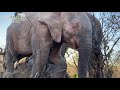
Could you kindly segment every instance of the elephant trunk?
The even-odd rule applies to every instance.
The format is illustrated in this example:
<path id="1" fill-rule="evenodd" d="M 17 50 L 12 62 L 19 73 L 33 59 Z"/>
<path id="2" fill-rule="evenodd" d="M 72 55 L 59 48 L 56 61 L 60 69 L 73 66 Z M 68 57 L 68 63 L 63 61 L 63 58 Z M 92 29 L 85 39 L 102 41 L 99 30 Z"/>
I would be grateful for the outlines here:
<path id="1" fill-rule="evenodd" d="M 80 38 L 78 50 L 79 51 L 79 55 L 78 68 L 78 77 L 81 78 L 85 78 L 89 76 L 87 76 L 88 68 L 88 63 L 91 56 L 92 48 L 92 31 L 90 28 L 89 30 L 85 30 L 85 31 L 81 33 L 82 34 L 78 36 L 81 36 L 78 38 Z"/>
<path id="2" fill-rule="evenodd" d="M 66 43 L 63 43 L 61 47 L 61 54 L 63 58 L 68 47 Z"/>

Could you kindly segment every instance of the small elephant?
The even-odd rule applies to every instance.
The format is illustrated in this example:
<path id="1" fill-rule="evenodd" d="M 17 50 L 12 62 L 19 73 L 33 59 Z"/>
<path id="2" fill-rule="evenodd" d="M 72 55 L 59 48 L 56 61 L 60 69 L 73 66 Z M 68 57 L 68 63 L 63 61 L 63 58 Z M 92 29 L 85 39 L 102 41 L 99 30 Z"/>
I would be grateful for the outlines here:
<path id="1" fill-rule="evenodd" d="M 99 74 L 97 73 L 95 74 L 94 72 L 94 74 L 90 72 L 93 71 L 93 67 L 92 69 L 91 64 L 95 66 L 98 65 L 93 63 L 100 62 L 98 64 L 100 65 L 102 61 L 102 55 L 101 48 L 100 47 L 102 42 L 103 36 L 103 34 L 100 22 L 99 21 L 96 17 L 89 13 L 86 13 L 86 14 L 89 18 L 92 25 L 92 55 L 90 61 L 89 59 L 90 64 L 89 62 L 89 68 L 88 73 L 89 71 L 89 77 L 101 77 L 100 74 L 99 72 Z M 68 47 L 69 46 L 65 43 L 63 43 L 61 47 L 61 55 L 64 57 L 66 51 Z M 101 68 L 99 65 L 99 69 L 98 67 L 99 71 L 101 71 L 100 68 Z"/>

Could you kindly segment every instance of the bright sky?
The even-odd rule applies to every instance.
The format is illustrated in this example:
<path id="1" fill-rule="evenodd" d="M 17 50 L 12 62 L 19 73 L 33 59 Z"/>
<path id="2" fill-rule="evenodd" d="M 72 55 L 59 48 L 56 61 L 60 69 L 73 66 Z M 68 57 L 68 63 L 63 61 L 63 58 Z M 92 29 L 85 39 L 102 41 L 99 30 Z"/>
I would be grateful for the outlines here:
<path id="1" fill-rule="evenodd" d="M 0 12 L 0 47 L 4 48 L 6 43 L 6 31 L 8 27 L 11 23 L 12 19 L 11 16 L 15 15 L 14 14 L 14 12 Z"/>

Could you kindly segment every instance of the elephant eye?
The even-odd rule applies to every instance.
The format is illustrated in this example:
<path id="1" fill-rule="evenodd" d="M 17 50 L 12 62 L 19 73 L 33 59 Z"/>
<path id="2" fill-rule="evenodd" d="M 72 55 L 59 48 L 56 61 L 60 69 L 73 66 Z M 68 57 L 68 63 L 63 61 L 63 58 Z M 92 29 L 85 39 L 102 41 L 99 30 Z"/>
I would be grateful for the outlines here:
<path id="1" fill-rule="evenodd" d="M 48 24 L 43 21 L 37 21 L 43 25 L 47 25 Z"/>
<path id="2" fill-rule="evenodd" d="M 72 24 L 73 29 L 77 29 L 78 28 L 78 24 L 79 23 L 75 22 L 70 23 Z"/>
<path id="3" fill-rule="evenodd" d="M 79 23 L 77 22 L 72 22 L 71 24 L 73 31 L 78 31 L 79 29 Z"/>

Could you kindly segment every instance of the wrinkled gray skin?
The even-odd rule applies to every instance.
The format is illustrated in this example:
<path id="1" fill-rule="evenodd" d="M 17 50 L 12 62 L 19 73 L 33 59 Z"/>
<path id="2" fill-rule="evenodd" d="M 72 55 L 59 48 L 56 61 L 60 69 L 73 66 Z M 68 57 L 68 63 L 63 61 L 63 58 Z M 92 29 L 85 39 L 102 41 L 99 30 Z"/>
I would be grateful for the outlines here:
<path id="1" fill-rule="evenodd" d="M 92 37 L 92 44 L 93 42 L 92 49 L 92 55 L 89 66 L 89 74 L 91 75 L 89 75 L 92 79 L 93 77 L 98 78 L 103 78 L 103 73 L 102 75 L 103 69 L 101 68 L 103 68 L 102 64 L 103 60 L 102 62 L 103 58 L 102 60 L 103 56 L 101 50 L 101 45 L 103 37 L 103 34 L 101 25 L 98 19 L 96 18 L 92 15 L 88 13 L 87 12 L 88 17 L 89 17 L 92 24 L 92 32 L 93 30 Z"/>
<path id="2" fill-rule="evenodd" d="M 34 54 L 33 59 L 34 57 L 34 61 L 31 76 L 29 77 L 41 77 L 42 73 L 46 67 L 46 63 L 48 62 L 48 57 L 50 52 L 52 53 L 56 53 L 54 61 L 55 60 L 56 62 L 51 61 L 51 63 L 53 63 L 59 65 L 60 62 L 61 64 L 60 60 L 62 60 L 60 55 L 59 55 L 61 43 L 56 44 L 56 46 L 54 46 L 55 50 L 50 51 L 51 48 L 53 48 L 52 38 L 47 25 L 43 22 L 39 22 L 37 19 L 30 17 L 32 18 L 28 18 L 26 21 L 22 21 L 19 23 L 12 23 L 9 27 L 7 31 L 6 49 L 6 68 L 6 72 L 10 72 L 12 73 L 14 69 L 13 66 L 14 62 L 18 60 L 19 60 L 24 57 L 28 57 Z M 64 64 L 64 68 L 66 69 L 67 67 L 65 62 Z M 62 73 L 66 73 L 66 71 L 65 69 L 64 72 Z M 59 78 L 63 77 L 64 76 L 60 76 Z M 7 76 L 2 76 L 4 77 L 8 76 L 6 75 Z M 57 59 L 58 57 L 59 59 L 59 60 Z M 52 58 L 51 59 L 52 61 Z"/>
<path id="3" fill-rule="evenodd" d="M 54 64 L 49 63 L 47 64 L 47 68 L 44 73 L 43 77 L 46 78 L 70 78 L 70 77 L 66 71 L 66 62 L 65 62 L 63 57 L 61 61 L 60 59 L 60 63 L 56 65 Z M 33 59 L 28 61 L 28 65 L 31 65 L 32 67 L 33 63 Z"/>
<path id="4" fill-rule="evenodd" d="M 29 21 L 21 21 L 21 23 L 17 24 L 16 23 L 12 23 L 9 27 L 7 31 L 6 49 L 7 61 L 7 67 L 6 71 L 9 72 L 13 72 L 13 62 L 17 60 L 14 59 L 19 59 L 24 56 L 29 56 L 34 53 L 36 53 L 34 56 L 34 61 L 31 76 L 30 75 L 31 78 L 40 76 L 46 67 L 45 67 L 49 56 L 50 61 L 55 64 L 58 64 L 61 57 L 60 54 L 60 49 L 62 41 L 66 43 L 67 43 L 68 46 L 74 49 L 78 50 L 79 54 L 78 71 L 78 77 L 81 78 L 87 78 L 88 62 L 91 55 L 92 49 L 92 26 L 89 17 L 83 12 L 23 12 L 26 16 Z M 50 51 L 50 49 L 52 45 L 47 43 L 54 41 L 53 40 L 58 44 L 53 53 L 50 54 L 52 55 L 49 55 Z M 17 57 L 19 53 L 19 57 L 15 58 L 16 55 Z M 46 46 L 44 49 L 43 46 Z M 31 23 L 32 21 L 32 25 Z M 12 60 L 12 64 L 11 62 Z"/>
<path id="5" fill-rule="evenodd" d="M 74 49 L 78 50 L 79 54 L 78 75 L 78 77 L 85 78 L 83 77 L 87 77 L 88 61 L 90 57 L 90 55 L 92 51 L 92 28 L 91 23 L 87 15 L 85 14 L 87 13 L 81 12 L 58 12 L 52 13 L 54 12 L 45 13 L 47 12 L 43 12 L 41 13 L 35 14 L 38 19 L 43 22 L 47 24 L 50 30 L 51 34 L 51 35 L 53 38 L 53 40 L 59 43 L 63 39 L 64 42 L 67 43 L 68 46 Z M 54 60 L 53 58 L 52 60 Z"/>
<path id="6" fill-rule="evenodd" d="M 87 13 L 77 12 L 79 13 L 70 12 L 68 13 L 63 13 L 62 17 L 63 19 L 63 34 L 64 42 L 67 43 L 68 46 L 74 49 L 78 50 L 79 54 L 78 67 L 78 77 L 81 78 L 85 78 L 87 77 L 88 63 L 89 60 L 91 55 L 92 49 L 92 28 L 91 23 L 87 15 L 85 14 Z"/>
<path id="7" fill-rule="evenodd" d="M 31 76 L 32 77 L 38 77 L 39 75 L 36 76 L 36 73 L 40 74 L 39 73 L 39 71 L 42 71 L 45 67 L 47 65 L 45 65 L 47 61 L 50 49 L 50 44 L 52 43 L 48 44 L 51 40 L 51 37 L 49 32 L 47 26 L 44 25 L 36 21 L 31 21 L 35 24 L 36 29 L 34 28 L 33 27 L 29 21 L 22 21 L 19 23 L 12 23 L 8 29 L 7 31 L 6 54 L 7 60 L 6 64 L 7 68 L 6 67 L 6 72 L 10 72 L 12 73 L 14 69 L 13 67 L 13 63 L 18 60 L 19 60 L 23 57 L 27 56 L 31 56 L 34 52 L 35 53 L 34 57 L 34 61 L 33 70 Z M 47 45 L 47 47 L 43 47 L 45 48 L 42 47 L 46 45 Z M 39 48 L 43 48 L 44 49 L 41 49 Z M 39 27 L 40 29 L 40 30 L 38 29 Z M 38 50 L 40 51 L 37 51 Z"/>
<path id="8" fill-rule="evenodd" d="M 101 25 L 98 19 L 91 14 L 90 13 L 86 13 L 89 18 L 92 25 L 92 57 L 91 58 L 92 62 L 98 61 L 95 59 L 99 59 L 100 58 L 96 57 L 96 53 L 98 55 L 103 54 L 101 52 L 101 48 L 100 48 L 102 41 L 103 37 L 103 33 L 102 30 Z M 61 55 L 64 57 L 66 51 L 68 47 L 69 46 L 65 43 L 63 43 L 61 47 Z M 88 69 L 89 74 L 90 74 L 90 70 L 93 70 L 92 67 L 89 67 L 89 71 Z M 91 75 L 88 76 L 91 77 L 97 77 L 95 76 Z M 99 57 L 102 58 L 102 56 Z M 99 77 L 101 76 L 97 76 L 98 77 Z"/>

